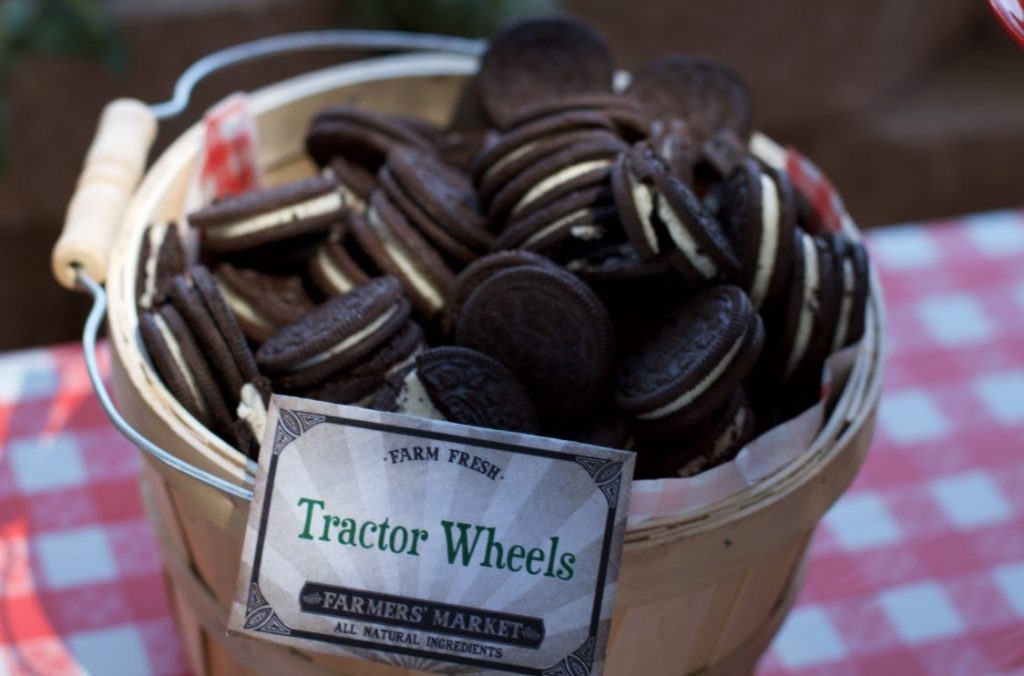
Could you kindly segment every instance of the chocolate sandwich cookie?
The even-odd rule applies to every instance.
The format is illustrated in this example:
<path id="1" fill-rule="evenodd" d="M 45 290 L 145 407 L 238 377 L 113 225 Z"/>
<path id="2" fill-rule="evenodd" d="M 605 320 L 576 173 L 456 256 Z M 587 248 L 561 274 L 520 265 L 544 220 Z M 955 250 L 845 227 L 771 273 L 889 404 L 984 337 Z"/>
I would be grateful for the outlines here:
<path id="1" fill-rule="evenodd" d="M 213 275 L 204 265 L 194 265 L 189 268 L 188 274 L 194 291 L 198 294 L 235 362 L 243 380 L 251 382 L 259 378 L 257 366 L 251 350 L 235 314 L 227 303 Z"/>
<path id="2" fill-rule="evenodd" d="M 387 276 L 377 278 L 346 294 L 329 299 L 295 322 L 283 328 L 260 346 L 255 358 L 261 369 L 282 391 L 295 392 L 307 390 L 326 381 L 336 374 L 348 368 L 383 344 L 404 325 L 410 314 L 409 302 L 403 297 L 397 278 Z"/>
<path id="3" fill-rule="evenodd" d="M 508 165 L 521 164 L 511 172 L 512 176 L 528 164 L 517 163 L 518 158 L 529 156 L 546 142 L 546 153 L 561 146 L 555 143 L 573 132 L 596 131 L 613 132 L 612 125 L 607 115 L 592 111 L 575 111 L 562 114 L 547 115 L 511 128 L 482 149 L 473 160 L 470 172 L 475 183 L 480 186 L 482 192 L 493 192 L 493 188 L 484 190 L 488 180 Z"/>
<path id="4" fill-rule="evenodd" d="M 798 230 L 798 257 L 793 269 L 781 342 L 783 358 L 782 380 L 798 377 L 801 371 L 820 370 L 820 365 L 830 347 L 841 294 L 841 280 L 836 273 L 834 255 L 824 241 Z"/>
<path id="5" fill-rule="evenodd" d="M 360 264 L 353 258 L 346 246 L 353 238 L 332 235 L 329 239 L 322 243 L 308 263 L 307 272 L 309 278 L 320 292 L 327 297 L 344 294 L 369 281 L 370 277 Z"/>
<path id="6" fill-rule="evenodd" d="M 718 285 L 706 289 L 682 301 L 662 318 L 662 323 L 644 334 L 624 354 L 616 379 L 616 403 L 624 411 L 635 417 L 637 432 L 648 438 L 663 439 L 672 437 L 722 406 L 753 368 L 763 346 L 764 330 L 760 319 L 744 292 L 736 286 Z"/>
<path id="7" fill-rule="evenodd" d="M 262 376 L 257 376 L 243 385 L 237 397 L 238 404 L 235 411 L 236 419 L 232 426 L 232 436 L 236 441 L 237 448 L 252 460 L 258 460 L 259 448 L 265 432 L 267 410 L 272 392 L 272 388 L 270 380 Z"/>
<path id="8" fill-rule="evenodd" d="M 150 309 L 160 304 L 166 300 L 171 279 L 185 270 L 186 258 L 182 241 L 176 224 L 165 222 L 150 224 L 144 233 L 139 258 L 139 263 L 136 278 L 136 297 L 139 308 Z"/>
<path id="9" fill-rule="evenodd" d="M 144 312 L 139 319 L 139 329 L 148 354 L 158 374 L 171 393 L 199 422 L 225 439 L 231 438 L 232 416 L 206 360 L 184 318 L 172 305 L 166 304 L 151 312 Z"/>
<path id="10" fill-rule="evenodd" d="M 626 233 L 640 257 L 650 261 L 665 256 L 691 288 L 700 288 L 715 282 L 734 280 L 739 271 L 739 261 L 718 222 L 706 212 L 693 191 L 677 176 L 669 171 L 647 143 L 639 143 L 618 158 L 613 169 L 611 182 L 616 204 Z"/>
<path id="11" fill-rule="evenodd" d="M 572 161 L 570 156 L 562 160 L 563 165 L 558 167 L 558 161 L 550 159 L 561 153 L 567 153 L 574 149 L 609 145 L 618 149 L 622 142 L 618 136 L 606 129 L 592 128 L 584 128 L 564 132 L 535 142 L 525 144 L 522 152 L 513 152 L 495 164 L 492 170 L 486 171 L 478 184 L 478 190 L 481 202 L 490 214 L 494 209 L 494 204 L 504 189 L 517 180 L 527 180 L 520 177 L 530 176 L 530 171 L 535 172 L 533 180 L 539 180 L 536 175 L 542 171 L 536 167 L 547 162 L 546 172 L 556 172 Z"/>
<path id="12" fill-rule="evenodd" d="M 545 156 L 501 187 L 487 207 L 492 226 L 505 223 L 510 217 L 524 217 L 529 213 L 573 191 L 593 186 L 606 181 L 615 158 L 627 148 L 626 144 L 614 136 L 608 136 L 601 139 L 570 145 Z"/>
<path id="13" fill-rule="evenodd" d="M 745 142 L 753 132 L 753 105 L 749 88 L 735 71 L 721 64 L 701 57 L 678 54 L 655 61 L 634 72 L 633 80 L 625 93 L 643 103 L 654 117 L 666 118 L 679 117 L 687 122 L 700 142 L 711 138 L 720 130 L 729 129 Z"/>
<path id="14" fill-rule="evenodd" d="M 701 149 L 685 121 L 680 118 L 670 118 L 666 120 L 654 120 L 651 125 L 650 145 L 656 154 L 672 172 L 692 188 L 695 182 L 695 170 L 701 158 Z"/>
<path id="15" fill-rule="evenodd" d="M 435 152 L 434 144 L 427 135 L 427 127 L 424 123 L 400 116 L 388 115 L 350 106 L 335 106 L 321 110 L 313 119 L 305 140 L 306 151 L 318 166 L 326 166 L 337 156 L 375 172 L 384 162 L 389 152 L 397 147 L 410 146 L 427 153 Z"/>
<path id="16" fill-rule="evenodd" d="M 483 110 L 495 125 L 504 129 L 523 107 L 545 100 L 575 94 L 611 92 L 614 66 L 609 49 L 602 38 L 582 23 L 563 17 L 549 17 L 523 21 L 504 30 L 491 38 L 489 45 L 481 60 L 480 69 L 475 81 Z"/>
<path id="17" fill-rule="evenodd" d="M 455 343 L 481 351 L 497 359 L 519 376 L 536 404 L 546 432 L 572 426 L 590 413 L 606 391 L 613 367 L 614 333 L 607 311 L 595 294 L 574 275 L 559 268 L 527 264 L 500 271 L 483 280 L 465 301 L 456 324 Z"/>
<path id="18" fill-rule="evenodd" d="M 293 275 L 275 275 L 223 263 L 214 269 L 214 277 L 221 295 L 236 318 L 242 330 L 249 339 L 258 344 L 264 341 L 283 327 L 296 321 L 312 309 L 315 305 L 306 292 L 301 278 Z"/>
<path id="19" fill-rule="evenodd" d="M 441 253 L 462 265 L 468 264 L 490 248 L 493 237 L 485 228 L 485 217 L 480 208 L 475 191 L 468 177 L 430 156 L 411 149 L 398 149 L 390 154 L 386 165 L 379 174 L 383 189 L 411 223 L 433 243 Z"/>
<path id="20" fill-rule="evenodd" d="M 453 273 L 434 248 L 410 226 L 407 220 L 382 191 L 378 190 L 371 197 L 365 218 L 355 213 L 352 217 L 352 232 L 361 248 L 372 260 L 378 268 L 396 277 L 401 283 L 419 314 L 428 319 L 437 315 L 444 307 L 445 299 L 454 277 Z"/>
<path id="21" fill-rule="evenodd" d="M 859 341 L 864 332 L 870 283 L 870 274 L 866 248 L 859 242 L 855 242 L 842 233 L 831 233 L 825 238 L 831 247 L 837 267 L 836 274 L 840 277 L 842 289 L 834 336 L 831 345 L 830 353 Z"/>
<path id="22" fill-rule="evenodd" d="M 469 173 L 474 159 L 486 146 L 490 142 L 493 132 L 486 129 L 463 129 L 445 132 L 438 145 L 438 153 L 445 164 L 464 172 Z"/>
<path id="23" fill-rule="evenodd" d="M 705 164 L 714 174 L 714 178 L 723 178 L 729 175 L 741 162 L 750 157 L 746 144 L 732 129 L 723 129 L 718 131 L 710 138 L 704 141 L 700 148 L 700 161 Z"/>
<path id="24" fill-rule="evenodd" d="M 350 368 L 336 374 L 325 382 L 301 393 L 303 397 L 335 403 L 367 406 L 375 393 L 385 384 L 386 380 L 411 366 L 416 355 L 425 347 L 423 331 L 415 322 L 408 321 L 395 334 L 368 356 Z"/>
<path id="25" fill-rule="evenodd" d="M 425 350 L 416 356 L 413 367 L 396 378 L 398 385 L 388 390 L 394 401 L 382 405 L 386 409 L 415 416 L 489 428 L 536 434 L 540 430 L 536 409 L 525 388 L 513 372 L 496 360 L 483 353 L 462 347 L 445 346 Z"/>
<path id="26" fill-rule="evenodd" d="M 454 330 L 459 315 L 466 300 L 484 280 L 503 270 L 521 266 L 535 266 L 557 268 L 556 264 L 546 257 L 525 251 L 502 251 L 481 257 L 461 271 L 454 280 L 445 307 L 442 323 L 443 334 L 450 336 Z"/>
<path id="27" fill-rule="evenodd" d="M 341 218 L 344 208 L 344 200 L 333 174 L 325 174 L 253 193 L 227 198 L 190 214 L 188 218 L 190 224 L 202 230 L 202 246 L 205 252 L 230 253 L 280 243 L 290 239 L 315 237 L 325 235 L 330 227 Z"/>
<path id="28" fill-rule="evenodd" d="M 330 161 L 329 170 L 333 175 L 344 198 L 346 207 L 360 211 L 365 211 L 365 204 L 370 194 L 377 186 L 377 181 L 374 173 L 364 167 L 349 161 L 342 157 L 336 156 Z"/>
<path id="29" fill-rule="evenodd" d="M 617 230 L 618 218 L 610 188 L 604 184 L 570 193 L 531 213 L 527 217 L 510 220 L 493 245 L 494 250 L 522 248 L 535 251 L 546 252 L 556 243 L 566 237 L 574 237 L 584 241 L 604 240 L 605 230 L 596 231 L 603 225 L 608 230 Z M 572 231 L 580 226 L 593 226 L 588 230 Z"/>
<path id="30" fill-rule="evenodd" d="M 582 112 L 599 113 L 612 123 L 616 132 L 626 140 L 633 141 L 649 136 L 651 121 L 649 114 L 639 102 L 627 96 L 619 94 L 598 92 L 570 95 L 547 99 L 525 106 L 508 121 L 508 130 L 531 123 L 540 118 L 557 115 Z"/>
<path id="31" fill-rule="evenodd" d="M 740 269 L 736 281 L 748 294 L 756 309 L 775 306 L 786 290 L 794 248 L 796 217 L 794 193 L 785 174 L 763 170 L 754 159 L 745 159 L 705 198 L 705 204 L 723 228 L 727 237 L 740 258 Z"/>
<path id="32" fill-rule="evenodd" d="M 566 268 L 579 276 L 590 285 L 597 287 L 631 285 L 637 283 L 657 282 L 657 286 L 671 286 L 678 276 L 666 257 L 647 259 L 642 258 L 631 243 L 626 242 L 598 246 L 566 262 Z"/>
<path id="33" fill-rule="evenodd" d="M 201 296 L 186 277 L 180 274 L 172 282 L 169 293 L 170 301 L 186 321 L 190 330 L 202 346 L 210 370 L 230 410 L 237 404 L 237 397 L 245 381 L 239 368 L 239 362 L 244 361 L 246 357 L 237 357 L 229 347 Z M 247 346 L 238 349 L 250 350 Z M 252 359 L 251 351 L 247 358 Z"/>
<path id="34" fill-rule="evenodd" d="M 733 459 L 754 436 L 755 426 L 754 412 L 749 404 L 742 388 L 737 388 L 727 402 L 717 411 L 708 417 L 692 435 L 655 443 L 640 440 L 638 448 L 636 478 L 689 477 Z"/>

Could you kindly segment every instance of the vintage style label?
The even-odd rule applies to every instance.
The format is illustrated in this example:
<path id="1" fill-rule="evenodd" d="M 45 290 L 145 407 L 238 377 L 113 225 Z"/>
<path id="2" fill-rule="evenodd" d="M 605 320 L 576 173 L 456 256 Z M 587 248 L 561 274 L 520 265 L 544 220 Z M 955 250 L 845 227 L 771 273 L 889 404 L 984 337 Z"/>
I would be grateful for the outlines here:
<path id="1" fill-rule="evenodd" d="M 452 673 L 597 674 L 602 670 L 620 562 L 634 454 L 541 437 L 492 430 L 288 397 L 274 397 L 269 412 L 229 630 L 310 650 L 358 657 L 414 669 Z"/>

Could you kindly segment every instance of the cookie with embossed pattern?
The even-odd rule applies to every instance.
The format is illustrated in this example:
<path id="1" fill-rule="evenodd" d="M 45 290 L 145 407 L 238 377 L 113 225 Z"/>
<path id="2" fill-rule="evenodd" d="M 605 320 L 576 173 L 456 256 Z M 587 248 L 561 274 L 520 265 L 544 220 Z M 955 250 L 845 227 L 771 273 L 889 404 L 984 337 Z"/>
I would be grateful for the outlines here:
<path id="1" fill-rule="evenodd" d="M 531 265 L 556 268 L 556 264 L 546 257 L 531 252 L 514 250 L 493 253 L 479 258 L 459 273 L 453 284 L 446 303 L 442 321 L 443 334 L 449 335 L 453 332 L 458 317 L 466 300 L 485 279 L 502 270 L 525 265 Z"/>
<path id="2" fill-rule="evenodd" d="M 317 239 L 325 235 L 332 225 L 339 221 L 345 207 L 343 195 L 333 174 L 327 173 L 255 192 L 225 198 L 187 215 L 189 223 L 202 231 L 202 247 L 205 252 L 224 254 L 245 253 L 253 257 L 259 251 L 267 252 L 267 247 L 279 247 L 286 242 L 291 246 Z M 281 254 L 277 248 L 274 253 Z"/>
<path id="3" fill-rule="evenodd" d="M 720 285 L 704 290 L 684 300 L 664 316 L 660 325 L 649 331 L 624 354 L 616 379 L 616 404 L 635 417 L 638 431 L 649 437 L 664 438 L 677 433 L 722 405 L 753 368 L 763 346 L 764 332 L 761 320 L 744 292 L 736 286 Z"/>
<path id="4" fill-rule="evenodd" d="M 384 275 L 346 294 L 332 298 L 320 305 L 297 321 L 283 328 L 260 346 L 255 358 L 262 371 L 283 391 L 295 392 L 308 389 L 321 383 L 354 364 L 386 341 L 404 325 L 410 314 L 410 303 L 402 294 L 401 286 L 396 278 Z"/>
<path id="5" fill-rule="evenodd" d="M 455 343 L 484 352 L 497 359 L 521 377 L 538 408 L 546 431 L 557 431 L 593 413 L 593 407 L 604 395 L 612 373 L 614 349 L 614 332 L 607 310 L 596 295 L 573 274 L 558 268 L 538 266 L 518 266 L 497 273 L 482 281 L 465 302 L 455 327 Z"/>
<path id="6" fill-rule="evenodd" d="M 480 207 L 475 190 L 468 176 L 427 154 L 408 148 L 400 148 L 389 154 L 387 164 L 379 173 L 382 187 L 409 222 L 427 237 L 446 256 L 460 264 L 467 264 L 489 249 L 494 236 L 485 229 L 485 217 Z"/>
<path id="7" fill-rule="evenodd" d="M 388 409 L 417 416 L 497 429 L 531 433 L 539 433 L 537 411 L 525 388 L 516 375 L 498 361 L 478 351 L 462 347 L 445 346 L 427 349 L 416 356 L 414 368 L 401 375 L 399 384 L 390 391 L 395 399 Z"/>
<path id="8" fill-rule="evenodd" d="M 655 117 L 664 118 L 679 117 L 686 120 L 701 142 L 714 136 L 719 130 L 728 129 L 736 133 L 741 140 L 749 139 L 753 128 L 753 112 L 752 97 L 748 87 L 736 72 L 724 65 L 706 58 L 692 55 L 676 54 L 655 61 L 636 71 L 626 94 L 641 101 Z"/>
<path id="9" fill-rule="evenodd" d="M 542 101 L 574 94 L 595 93 L 611 93 L 614 66 L 610 52 L 604 40 L 590 28 L 580 22 L 564 17 L 547 17 L 522 21 L 492 37 L 488 48 L 482 58 L 476 84 L 482 107 L 489 118 L 502 128 L 524 108 Z"/>
<path id="10" fill-rule="evenodd" d="M 315 304 L 306 292 L 301 278 L 294 275 L 277 275 L 224 263 L 215 268 L 213 273 L 219 292 L 236 317 L 242 330 L 249 339 L 258 345 L 286 325 L 296 321 L 313 308 Z"/>
<path id="11" fill-rule="evenodd" d="M 171 280 L 174 276 L 183 272 L 186 266 L 186 254 L 177 225 L 171 222 L 149 224 L 143 236 L 136 279 L 136 296 L 139 308 L 150 309 L 157 306 L 166 300 Z"/>
<path id="12" fill-rule="evenodd" d="M 654 443 L 643 440 L 638 443 L 635 478 L 688 477 L 733 459 L 754 436 L 755 424 L 754 412 L 748 402 L 744 390 L 740 386 L 723 406 L 698 424 L 691 435 Z"/>
<path id="13" fill-rule="evenodd" d="M 388 153 L 395 148 L 406 146 L 417 148 L 425 152 L 436 152 L 432 136 L 439 133 L 419 121 L 397 115 L 389 115 L 352 106 L 340 105 L 322 109 L 313 119 L 305 139 L 306 151 L 319 166 L 326 166 L 337 156 L 370 170 L 375 171 L 386 159 Z"/>
<path id="14" fill-rule="evenodd" d="M 309 390 L 301 392 L 301 396 L 329 402 L 362 406 L 368 405 L 375 392 L 382 387 L 387 379 L 406 369 L 414 363 L 415 355 L 424 348 L 424 334 L 419 325 L 409 320 L 401 329 L 371 354 L 353 366 L 333 376 L 325 382 Z"/>

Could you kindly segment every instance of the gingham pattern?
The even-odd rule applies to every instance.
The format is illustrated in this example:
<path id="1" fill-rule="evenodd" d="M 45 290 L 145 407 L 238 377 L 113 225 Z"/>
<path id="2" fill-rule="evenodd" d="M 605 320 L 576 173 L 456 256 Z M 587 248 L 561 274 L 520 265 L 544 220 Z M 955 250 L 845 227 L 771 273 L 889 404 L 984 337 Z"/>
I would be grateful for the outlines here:
<path id="1" fill-rule="evenodd" d="M 171 618 L 156 544 L 139 500 L 137 451 L 107 422 L 89 386 L 80 349 L 76 346 L 0 354 L 0 674 L 7 676 L 65 674 L 170 675 L 187 673 L 185 658 Z M 100 362 L 108 368 L 105 351 Z"/>
<path id="2" fill-rule="evenodd" d="M 868 242 L 887 296 L 889 356 L 875 445 L 855 485 L 827 515 L 812 544 L 808 580 L 798 603 L 761 665 L 761 674 L 1024 674 L 1024 354 L 1024 212 L 1000 212 L 944 223 L 899 226 L 871 233 Z M 177 674 L 185 671 L 184 657 L 170 617 L 154 544 L 136 492 L 137 451 L 108 426 L 90 392 L 77 347 L 0 355 L 0 673 Z"/>

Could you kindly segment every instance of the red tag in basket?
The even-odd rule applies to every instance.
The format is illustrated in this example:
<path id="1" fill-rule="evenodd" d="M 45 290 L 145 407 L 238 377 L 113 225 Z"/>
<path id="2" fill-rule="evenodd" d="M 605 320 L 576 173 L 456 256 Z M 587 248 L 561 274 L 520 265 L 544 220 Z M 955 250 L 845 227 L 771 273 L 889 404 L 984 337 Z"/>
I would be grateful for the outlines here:
<path id="1" fill-rule="evenodd" d="M 204 155 L 199 178 L 204 204 L 220 197 L 242 194 L 259 188 L 261 183 L 258 161 L 258 142 L 254 120 L 249 110 L 247 95 L 236 93 L 209 110 L 204 117 L 205 136 Z"/>
<path id="2" fill-rule="evenodd" d="M 786 168 L 794 187 L 810 204 L 820 217 L 822 225 L 830 232 L 841 232 L 843 228 L 843 216 L 845 209 L 838 192 L 829 180 L 813 162 L 791 148 L 786 148 Z"/>

